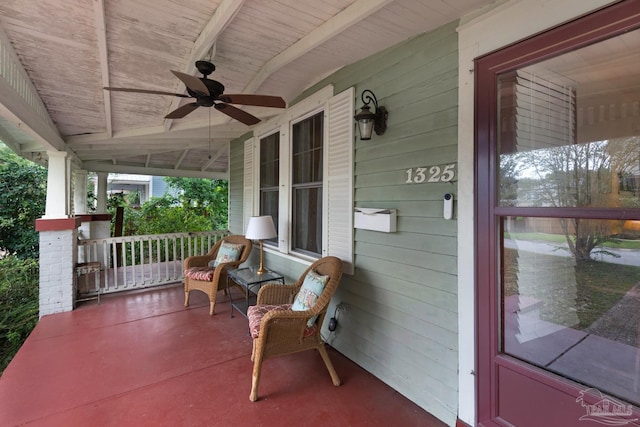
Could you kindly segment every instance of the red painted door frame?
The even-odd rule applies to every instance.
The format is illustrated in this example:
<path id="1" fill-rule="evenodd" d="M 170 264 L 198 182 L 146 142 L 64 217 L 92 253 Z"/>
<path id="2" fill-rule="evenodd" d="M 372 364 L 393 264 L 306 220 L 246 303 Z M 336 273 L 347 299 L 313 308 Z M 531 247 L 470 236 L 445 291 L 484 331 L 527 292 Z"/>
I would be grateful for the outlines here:
<path id="1" fill-rule="evenodd" d="M 577 214 L 579 208 L 522 208 L 498 207 L 495 191 L 496 187 L 497 95 L 496 83 L 498 75 L 635 29 L 640 28 L 640 0 L 623 1 L 477 59 L 475 70 L 475 117 L 476 139 L 475 143 L 476 245 L 476 278 L 477 394 L 477 419 L 480 426 L 557 426 L 585 425 L 578 418 L 586 412 L 575 400 L 583 387 L 499 352 L 500 319 L 498 315 L 500 302 L 498 288 L 500 273 L 499 269 L 500 217 L 516 215 L 553 217 Z M 578 213 L 593 218 L 611 219 L 640 218 L 640 210 L 590 209 Z"/>

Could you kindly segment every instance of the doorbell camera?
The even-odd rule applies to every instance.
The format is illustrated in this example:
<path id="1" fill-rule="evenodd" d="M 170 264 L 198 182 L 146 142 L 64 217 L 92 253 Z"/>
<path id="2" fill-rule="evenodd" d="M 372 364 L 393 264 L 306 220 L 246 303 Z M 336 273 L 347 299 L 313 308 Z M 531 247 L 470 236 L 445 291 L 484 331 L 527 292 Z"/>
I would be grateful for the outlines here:
<path id="1" fill-rule="evenodd" d="M 453 218 L 453 194 L 451 193 L 445 193 L 443 198 L 444 200 L 443 217 L 448 220 Z"/>

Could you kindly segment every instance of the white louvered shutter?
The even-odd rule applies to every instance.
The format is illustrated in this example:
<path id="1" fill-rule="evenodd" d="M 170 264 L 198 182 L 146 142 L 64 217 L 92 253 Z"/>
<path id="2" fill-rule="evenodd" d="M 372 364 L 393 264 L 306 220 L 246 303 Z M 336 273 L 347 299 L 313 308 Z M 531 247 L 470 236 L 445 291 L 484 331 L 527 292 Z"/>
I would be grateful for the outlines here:
<path id="1" fill-rule="evenodd" d="M 354 101 L 355 91 L 352 87 L 331 98 L 327 104 L 327 130 L 324 163 L 324 201 L 325 211 L 323 227 L 324 241 L 323 255 L 330 255 L 335 256 L 343 260 L 344 273 L 353 274 L 353 181 Z"/>
<path id="2" fill-rule="evenodd" d="M 253 214 L 254 206 L 255 172 L 255 138 L 251 138 L 244 142 L 244 169 L 243 192 L 243 234 L 247 227 L 250 218 Z"/>

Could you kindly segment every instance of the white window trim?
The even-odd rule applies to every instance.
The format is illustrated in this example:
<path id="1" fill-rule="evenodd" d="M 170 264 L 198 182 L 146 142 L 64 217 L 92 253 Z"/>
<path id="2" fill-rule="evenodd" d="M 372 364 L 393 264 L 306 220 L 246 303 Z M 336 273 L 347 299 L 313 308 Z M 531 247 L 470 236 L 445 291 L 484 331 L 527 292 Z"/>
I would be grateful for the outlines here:
<path id="1" fill-rule="evenodd" d="M 291 210 L 291 157 L 292 149 L 290 141 L 292 125 L 324 110 L 323 175 L 323 229 L 322 256 L 335 255 L 343 260 L 345 273 L 353 275 L 353 162 L 354 124 L 352 117 L 354 109 L 355 91 L 353 87 L 333 97 L 333 86 L 329 85 L 291 107 L 278 116 L 256 127 L 254 131 L 255 137 L 245 141 L 245 168 L 253 169 L 244 173 L 244 203 L 245 221 L 252 215 L 259 215 L 259 180 L 260 152 L 258 145 L 261 139 L 276 132 L 280 132 L 280 180 L 278 253 L 306 264 L 314 260 L 314 258 L 292 251 L 290 246 Z M 330 162 L 335 161 L 337 155 L 341 159 L 338 177 L 330 176 L 334 168 L 330 168 Z M 329 197 L 332 191 L 340 194 L 339 198 Z"/>

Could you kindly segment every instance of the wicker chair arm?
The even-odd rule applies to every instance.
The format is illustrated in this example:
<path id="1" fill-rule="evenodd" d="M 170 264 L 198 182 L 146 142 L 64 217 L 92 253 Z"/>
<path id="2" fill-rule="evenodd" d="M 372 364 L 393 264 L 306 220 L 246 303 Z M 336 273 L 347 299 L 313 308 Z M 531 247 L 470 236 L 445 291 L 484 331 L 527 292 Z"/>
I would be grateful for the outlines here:
<path id="1" fill-rule="evenodd" d="M 203 267 L 207 266 L 209 262 L 215 259 L 215 256 L 207 255 L 202 255 L 200 256 L 191 256 L 185 259 L 184 264 L 184 268 L 185 270 L 191 267 Z"/>
<path id="2" fill-rule="evenodd" d="M 293 340 L 294 342 L 302 339 L 308 320 L 314 315 L 309 311 L 275 310 L 272 310 L 263 317 L 260 327 L 260 338 L 273 342 L 282 341 L 283 343 Z"/>
<path id="3" fill-rule="evenodd" d="M 272 283 L 270 284 L 263 285 L 258 293 L 257 304 L 275 305 L 282 304 L 289 304 L 293 302 L 293 299 L 299 290 L 300 286 L 290 284 L 286 285 Z"/>

